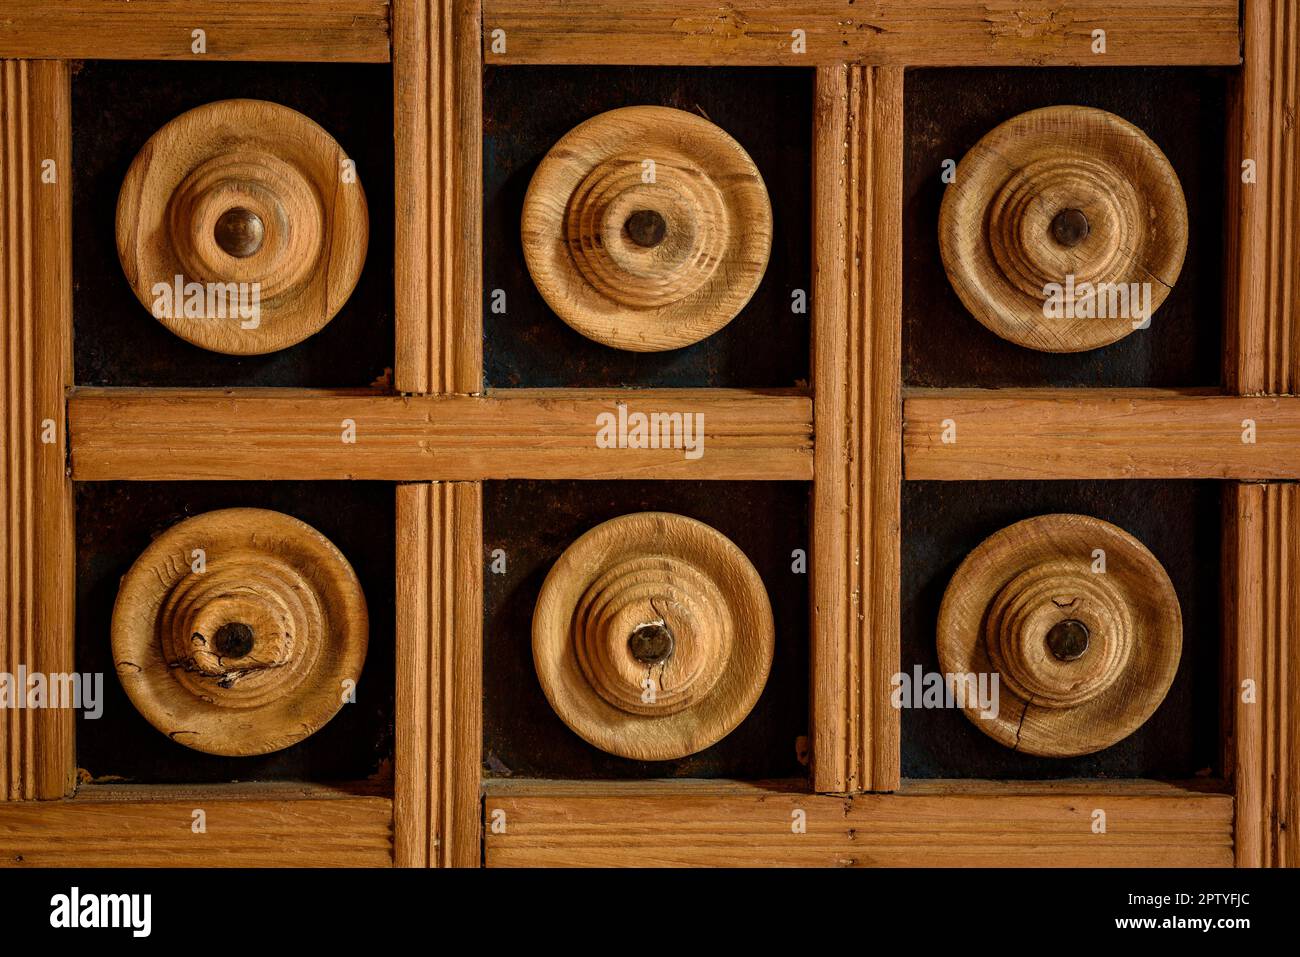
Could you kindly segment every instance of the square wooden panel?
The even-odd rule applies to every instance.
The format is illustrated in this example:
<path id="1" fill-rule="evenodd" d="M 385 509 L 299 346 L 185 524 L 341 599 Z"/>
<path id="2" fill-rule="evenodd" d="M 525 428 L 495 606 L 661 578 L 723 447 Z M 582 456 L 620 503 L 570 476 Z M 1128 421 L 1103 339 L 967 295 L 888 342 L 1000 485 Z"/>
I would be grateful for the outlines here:
<path id="1" fill-rule="evenodd" d="M 1300 153 L 1293 124 L 1300 22 L 1288 4 L 1202 0 L 1137 5 L 1080 0 L 1050 3 L 874 4 L 869 12 L 823 3 L 584 0 L 343 0 L 306 4 L 221 3 L 14 2 L 0 27 L 4 349 L 0 671 L 73 669 L 73 482 L 375 479 L 395 484 L 397 686 L 393 778 L 376 788 L 279 785 L 76 786 L 72 715 L 68 711 L 0 711 L 0 860 L 9 863 L 528 865 L 533 864 L 1048 864 L 1295 865 L 1295 674 L 1300 665 L 1300 536 L 1294 480 L 1300 479 Z M 812 380 L 806 390 L 483 388 L 483 67 L 607 65 L 815 67 L 812 125 Z M 395 338 L 391 389 L 86 389 L 72 381 L 71 60 L 100 58 L 392 62 L 394 96 Z M 1229 66 L 1224 389 L 903 389 L 904 95 L 908 66 Z M 483 782 L 483 486 L 489 479 L 811 481 L 810 778 L 804 782 Z M 901 490 L 905 481 L 1011 480 L 1212 479 L 1223 482 L 1223 779 L 1207 783 L 902 780 L 899 712 L 888 705 L 889 680 L 900 665 Z M 632 408 L 705 411 L 711 453 L 695 463 L 652 449 L 607 456 L 593 446 L 590 422 L 619 401 Z M 208 844 L 188 840 L 192 808 L 210 808 Z M 364 441 L 350 448 L 337 441 L 339 421 L 353 418 Z M 1104 845 L 1088 829 L 1098 806 L 1112 822 Z M 129 859 L 106 841 L 126 827 L 135 838 Z M 960 445 L 940 441 L 945 419 L 961 422 Z M 1242 443 L 1242 420 L 1254 420 L 1258 441 Z M 1097 28 L 1106 30 L 1106 53 L 1093 52 Z"/>

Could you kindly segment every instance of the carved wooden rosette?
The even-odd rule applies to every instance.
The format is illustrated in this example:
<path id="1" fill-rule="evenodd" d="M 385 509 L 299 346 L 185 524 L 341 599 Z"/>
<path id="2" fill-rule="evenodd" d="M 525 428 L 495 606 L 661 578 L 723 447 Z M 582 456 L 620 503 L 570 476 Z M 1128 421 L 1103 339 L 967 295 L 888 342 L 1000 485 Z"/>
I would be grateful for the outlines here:
<path id="1" fill-rule="evenodd" d="M 719 127 L 695 115 L 664 107 L 638 106 L 608 111 L 577 126 L 556 143 L 537 168 L 525 197 L 521 233 L 526 262 L 535 284 L 556 314 L 576 331 L 607 346 L 634 351 L 661 351 L 683 347 L 709 336 L 730 322 L 752 297 L 766 269 L 771 243 L 773 213 L 760 172 L 743 148 Z"/>
<path id="2" fill-rule="evenodd" d="M 195 345 L 225 354 L 262 354 L 292 346 L 322 329 L 346 302 L 361 274 L 368 242 L 368 214 L 364 192 L 340 146 L 326 131 L 301 113 L 271 102 L 243 99 L 213 102 L 181 114 L 156 132 L 134 158 L 118 195 L 116 235 L 120 262 L 136 297 L 170 330 Z M 184 300 L 163 290 L 176 287 L 178 275 Z"/>
<path id="3" fill-rule="evenodd" d="M 939 229 L 940 247 L 946 272 L 963 305 L 996 335 L 1031 349 L 1060 353 L 1085 351 L 1117 342 L 1142 324 L 1144 303 L 1130 300 L 1131 284 L 1149 283 L 1151 313 L 1163 302 L 1180 273 L 1186 249 L 1188 224 L 1186 204 L 1178 178 L 1162 151 L 1138 128 L 1110 112 L 1078 106 L 1055 106 L 1022 113 L 991 130 L 960 160 L 942 201 Z M 1050 283 L 1060 286 L 1059 295 L 1049 296 Z"/>
<path id="4" fill-rule="evenodd" d="M 978 728 L 1006 746 L 1030 754 L 1059 757 L 1090 753 L 1117 743 L 1144 723 L 1164 699 L 1179 664 L 1182 636 L 1181 612 L 1174 588 L 1161 564 L 1138 540 L 1112 524 L 1084 515 L 1052 514 L 1021 521 L 990 536 L 965 558 L 945 592 L 938 623 L 938 653 L 944 676 L 998 674 L 1000 698 L 996 715 L 985 715 L 973 694 L 961 702 L 968 717 Z"/>
<path id="5" fill-rule="evenodd" d="M 236 756 L 263 754 L 285 748 L 313 734 L 335 715 L 359 679 L 367 648 L 368 615 L 360 584 L 345 557 L 323 534 L 291 516 L 269 510 L 241 508 L 207 512 L 171 527 L 144 550 L 123 579 L 112 617 L 112 646 L 117 673 L 132 702 L 150 723 L 177 742 L 206 753 Z M 193 563 L 201 557 L 205 566 L 197 572 Z"/>
<path id="6" fill-rule="evenodd" d="M 541 590 L 533 618 L 533 659 L 540 683 L 554 710 L 574 732 L 603 751 L 638 760 L 668 760 L 695 753 L 717 742 L 737 727 L 758 700 L 771 667 L 775 624 L 761 576 L 737 546 L 710 526 L 678 514 L 646 512 L 621 516 L 593 528 L 569 546 L 551 570 Z"/>

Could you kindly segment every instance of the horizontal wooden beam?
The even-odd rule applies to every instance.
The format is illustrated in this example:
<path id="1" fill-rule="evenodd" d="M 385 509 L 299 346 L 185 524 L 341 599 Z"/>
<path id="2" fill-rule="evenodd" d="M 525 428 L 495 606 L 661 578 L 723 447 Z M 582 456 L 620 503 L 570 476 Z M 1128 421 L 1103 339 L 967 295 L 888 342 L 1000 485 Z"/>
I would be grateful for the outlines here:
<path id="1" fill-rule="evenodd" d="M 1228 396 L 1197 390 L 984 390 L 908 390 L 904 404 L 904 475 L 910 480 L 1210 478 L 1254 480 L 1300 478 L 1300 398 Z"/>
<path id="2" fill-rule="evenodd" d="M 900 0 L 872 3 L 837 0 L 587 0 L 545 3 L 535 0 L 483 0 L 485 62 L 496 64 L 550 64 L 767 65 L 816 66 L 848 61 L 865 65 L 1086 65 L 1090 66 L 1232 64 L 1240 62 L 1237 0 Z"/>
<path id="3" fill-rule="evenodd" d="M 370 479 L 399 481 L 505 479 L 510 478 L 808 480 L 812 477 L 812 401 L 805 395 L 734 390 L 504 390 L 486 395 L 404 396 L 310 390 L 85 390 L 75 390 L 69 402 L 73 480 L 217 480 Z M 703 439 L 697 456 L 681 442 L 677 448 L 600 447 L 597 441 L 602 424 L 612 421 L 617 434 L 621 405 L 628 415 L 627 446 L 638 440 L 630 431 L 636 414 L 702 415 Z"/>
<path id="4" fill-rule="evenodd" d="M 1058 782 L 1010 787 L 994 782 L 936 782 L 910 792 L 839 797 L 812 795 L 777 785 L 675 781 L 668 785 L 521 782 L 489 786 L 485 806 L 485 853 L 487 866 L 1117 866 L 1226 867 L 1232 865 L 1232 796 L 1149 782 Z"/>
<path id="5" fill-rule="evenodd" d="M 334 793 L 309 786 L 277 785 L 220 785 L 207 787 L 85 788 L 73 800 L 0 804 L 0 866 L 55 867 L 256 867 L 279 866 L 320 867 L 392 866 L 392 802 L 388 797 Z"/>
<path id="6" fill-rule="evenodd" d="M 390 58 L 389 33 L 389 3 L 385 0 L 132 0 L 5 0 L 0 16 L 0 58 L 137 60 L 154 59 L 387 62 Z"/>

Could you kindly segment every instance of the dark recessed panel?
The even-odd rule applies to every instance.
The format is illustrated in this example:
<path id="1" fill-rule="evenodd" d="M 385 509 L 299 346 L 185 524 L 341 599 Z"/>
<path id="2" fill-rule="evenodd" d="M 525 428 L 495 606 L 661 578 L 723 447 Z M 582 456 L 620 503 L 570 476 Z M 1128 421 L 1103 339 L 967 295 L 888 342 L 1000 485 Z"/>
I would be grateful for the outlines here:
<path id="1" fill-rule="evenodd" d="M 505 552 L 506 574 L 485 570 L 484 665 L 484 776 L 592 779 L 682 777 L 761 779 L 804 777 L 808 770 L 796 758 L 796 739 L 808 734 L 809 638 L 808 575 L 792 572 L 792 551 L 808 548 L 808 485 L 798 483 L 666 482 L 485 482 L 484 505 L 484 541 L 489 563 L 496 548 Z M 636 762 L 609 754 L 584 742 L 555 715 L 538 682 L 531 657 L 531 619 L 541 586 L 552 565 L 573 541 L 597 524 L 623 514 L 648 510 L 676 512 L 710 524 L 740 547 L 763 578 L 772 606 L 776 629 L 773 667 L 759 702 L 736 730 L 708 749 L 678 761 Z"/>
<path id="2" fill-rule="evenodd" d="M 901 596 L 901 668 L 909 676 L 918 663 L 926 673 L 940 671 L 935 637 L 939 609 L 947 586 L 962 559 L 988 536 L 1013 523 L 1033 516 L 1061 512 L 1088 514 L 1117 525 L 1139 539 L 1163 565 L 1176 590 L 1183 618 L 1183 648 L 1178 670 L 1168 695 L 1152 717 L 1129 737 L 1102 751 L 1074 758 L 1045 758 L 1018 753 L 994 741 L 975 727 L 960 709 L 905 709 L 902 714 L 902 774 L 904 778 L 958 777 L 1004 779 L 1034 779 L 1080 777 L 1189 779 L 1197 775 L 1221 773 L 1219 753 L 1220 695 L 1221 486 L 1214 482 L 1164 481 L 1072 481 L 1068 482 L 912 482 L 904 483 Z"/>
<path id="3" fill-rule="evenodd" d="M 363 780 L 388 773 L 393 751 L 394 705 L 394 653 L 395 499 L 393 485 L 379 482 L 135 483 L 82 483 L 76 486 L 77 578 L 76 670 L 104 673 L 103 716 L 92 721 L 79 714 L 76 731 L 78 765 L 96 779 L 148 783 L 197 783 L 282 780 L 316 781 Z M 368 649 L 355 703 L 345 705 L 327 724 L 298 744 L 268 755 L 234 758 L 205 754 L 171 741 L 136 711 L 115 675 L 109 631 L 120 579 L 157 534 L 186 518 L 214 509 L 248 507 L 282 511 L 307 523 L 332 540 L 353 567 L 364 591 L 369 615 Z"/>
<path id="4" fill-rule="evenodd" d="M 1220 70 L 1155 68 L 908 69 L 905 79 L 904 238 L 904 382 L 920 387 L 1169 387 L 1218 385 L 1222 378 L 1224 222 L 1226 73 Z M 964 307 L 947 278 L 940 255 L 938 233 L 944 160 L 959 161 L 986 132 L 1023 111 L 1054 105 L 1085 105 L 1113 112 L 1143 130 L 1166 155 L 1180 179 L 1190 215 L 1185 263 L 1171 293 L 1153 316 L 1150 329 L 1136 331 L 1110 346 L 1076 354 L 1046 354 L 1007 342 L 985 328 Z"/>
<path id="5" fill-rule="evenodd" d="M 173 387 L 293 386 L 298 387 L 366 387 L 383 378 L 393 364 L 393 153 L 391 71 L 387 65 L 152 62 L 95 61 L 80 65 L 73 81 L 73 251 L 75 380 L 79 385 Z M 364 270 L 350 298 L 323 330 L 295 346 L 261 356 L 229 356 L 201 349 L 172 334 L 135 298 L 123 274 L 116 249 L 115 220 L 119 188 L 136 153 L 157 130 L 184 111 L 230 97 L 271 100 L 301 112 L 325 129 L 355 162 L 369 208 L 369 243 Z"/>
<path id="6" fill-rule="evenodd" d="M 811 147 L 813 71 L 797 69 L 581 67 L 487 67 L 484 90 L 484 366 L 488 387 L 792 387 L 809 379 L 809 313 L 792 314 L 792 290 L 802 289 L 810 296 Z M 577 124 L 608 110 L 642 104 L 668 106 L 702 116 L 722 128 L 749 153 L 763 176 L 773 206 L 773 244 L 764 279 L 745 309 L 724 328 L 692 346 L 660 353 L 636 353 L 600 345 L 570 328 L 550 310 L 528 274 L 519 237 L 524 195 L 537 165 L 553 144 Z M 506 292 L 506 314 L 493 313 L 489 305 L 494 288 Z"/>

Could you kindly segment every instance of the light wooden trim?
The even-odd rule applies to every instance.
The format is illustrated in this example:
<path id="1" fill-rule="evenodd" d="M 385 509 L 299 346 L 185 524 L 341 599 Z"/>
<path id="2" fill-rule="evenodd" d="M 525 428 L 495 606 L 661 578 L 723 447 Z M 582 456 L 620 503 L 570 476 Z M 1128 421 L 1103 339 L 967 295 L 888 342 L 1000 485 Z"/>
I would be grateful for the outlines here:
<path id="1" fill-rule="evenodd" d="M 6 0 L 0 19 L 0 57 L 25 57 L 37 59 L 342 61 L 383 62 L 389 61 L 388 0 L 129 0 Z M 194 54 L 192 30 L 203 29 L 206 34 L 206 53 Z"/>
<path id="2" fill-rule="evenodd" d="M 311 390 L 77 389 L 69 400 L 74 480 L 149 480 L 378 479 L 395 481 L 503 479 L 507 478 L 809 480 L 812 476 L 812 403 L 808 397 L 792 393 L 710 389 L 628 390 L 606 389 L 504 390 L 484 396 L 391 396 Z M 703 456 L 688 460 L 681 449 L 598 449 L 596 415 L 614 411 L 624 403 L 630 412 L 703 413 L 705 436 Z M 356 444 L 341 442 L 344 418 L 356 423 Z"/>
<path id="3" fill-rule="evenodd" d="M 1296 691 L 1300 673 L 1300 485 L 1233 485 L 1229 499 L 1229 530 L 1226 547 L 1236 560 L 1229 565 L 1235 573 L 1229 603 L 1229 635 L 1235 634 L 1235 666 L 1229 670 L 1229 767 L 1233 767 L 1237 807 L 1236 832 L 1238 866 L 1300 866 L 1300 696 Z M 1243 701 L 1246 681 L 1253 682 L 1254 703 Z"/>
<path id="4" fill-rule="evenodd" d="M 274 784 L 154 787 L 84 787 L 73 800 L 0 805 L 0 867 L 386 867 L 392 865 L 392 801 L 386 797 L 336 792 L 308 785 Z M 195 810 L 203 810 L 206 833 L 194 833 Z"/>
<path id="5" fill-rule="evenodd" d="M 851 5 L 820 0 L 639 0 L 567 0 L 561 3 L 532 0 L 484 0 L 484 46 L 487 63 L 821 66 L 844 60 L 864 65 L 1010 65 L 1043 66 L 1079 65 L 1234 64 L 1240 61 L 1237 0 L 1054 0 L 944 0 L 899 0 Z M 1106 54 L 1092 54 L 1092 30 L 1106 29 Z M 791 34 L 796 28 L 806 31 L 806 53 L 793 53 Z M 506 52 L 492 51 L 495 30 L 505 30 Z"/>
<path id="6" fill-rule="evenodd" d="M 393 8 L 396 170 L 396 345 L 394 379 L 398 392 L 482 392 L 481 215 L 482 65 L 478 0 L 395 0 Z"/>
<path id="7" fill-rule="evenodd" d="M 68 65 L 51 61 L 6 61 L 0 64 L 0 317 L 4 335 L 0 347 L 0 421 L 5 461 L 0 482 L 0 670 L 15 676 L 21 665 L 29 672 L 62 673 L 72 672 L 74 548 L 72 489 L 65 470 L 67 452 L 64 393 L 71 380 L 71 158 L 70 81 Z M 73 712 L 69 709 L 14 710 L 0 708 L 0 800 L 60 797 L 71 790 L 74 778 Z M 55 441 L 42 442 L 47 420 Z"/>
<path id="8" fill-rule="evenodd" d="M 904 473 L 909 480 L 1171 478 L 1300 479 L 1300 398 L 1241 398 L 1194 390 L 1118 389 L 1074 390 L 1032 389 L 960 390 L 906 390 L 904 406 Z M 957 442 L 944 445 L 941 435 L 945 419 L 957 423 Z M 1243 420 L 1255 421 L 1256 442 L 1243 443 Z"/>
<path id="9" fill-rule="evenodd" d="M 480 863 L 479 799 L 482 729 L 482 494 L 480 483 L 437 483 L 397 487 L 397 654 L 398 666 L 395 777 L 396 864 L 407 867 L 449 866 L 474 867 Z"/>
<path id="10" fill-rule="evenodd" d="M 1227 867 L 1232 865 L 1232 796 L 1146 782 L 1056 782 L 1013 789 L 995 782 L 932 782 L 932 793 L 866 794 L 846 798 L 804 794 L 778 785 L 671 782 L 667 785 L 525 782 L 489 786 L 485 806 L 485 859 L 487 866 L 880 866 Z M 1106 833 L 1093 833 L 1094 810 L 1105 811 Z M 805 833 L 795 833 L 796 811 L 804 811 Z"/>
<path id="11" fill-rule="evenodd" d="M 1300 137 L 1294 121 L 1300 106 L 1300 11 L 1293 0 L 1245 0 L 1243 40 L 1246 58 L 1235 84 L 1230 127 L 1233 133 L 1229 174 L 1229 313 L 1227 382 L 1234 391 L 1244 394 L 1294 394 L 1300 391 Z M 1248 159 L 1255 161 L 1256 183 L 1242 184 L 1242 162 Z"/>
<path id="12" fill-rule="evenodd" d="M 813 782 L 817 791 L 893 790 L 899 781 L 899 714 L 889 703 L 890 676 L 899 668 L 899 616 L 901 437 L 901 262 L 903 69 L 837 66 L 817 70 L 814 161 L 814 207 L 815 265 L 813 351 L 816 444 L 813 501 L 813 625 L 812 670 Z"/>

